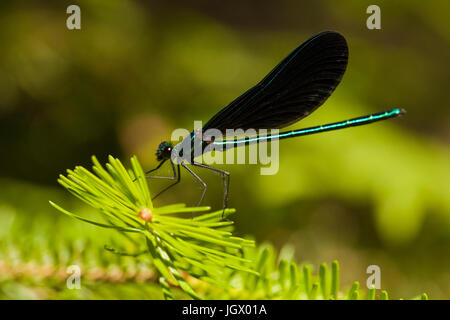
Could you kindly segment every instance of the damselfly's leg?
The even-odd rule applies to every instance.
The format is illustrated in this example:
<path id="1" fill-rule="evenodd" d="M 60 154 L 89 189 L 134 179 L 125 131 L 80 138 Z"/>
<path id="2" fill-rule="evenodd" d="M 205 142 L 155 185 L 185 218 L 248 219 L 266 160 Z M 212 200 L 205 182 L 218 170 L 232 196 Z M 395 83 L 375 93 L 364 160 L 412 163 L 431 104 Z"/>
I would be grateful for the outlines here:
<path id="1" fill-rule="evenodd" d="M 153 200 L 166 191 L 175 185 L 180 182 L 180 177 L 181 179 L 179 164 L 178 167 L 178 176 L 173 162 L 170 162 L 172 167 L 173 172 L 173 176 L 168 176 L 170 177 L 164 176 L 149 176 L 148 174 L 157 170 L 168 160 L 163 160 L 162 162 L 157 165 L 157 167 L 147 172 L 146 173 L 146 178 L 167 179 L 172 180 L 176 180 L 176 181 L 165 188 L 155 195 L 152 199 Z M 138 179 L 136 177 L 136 179 L 134 181 Z"/>
<path id="2" fill-rule="evenodd" d="M 181 177 L 180 170 L 180 166 L 178 163 L 176 171 L 175 166 L 173 162 L 171 162 L 172 167 L 173 171 L 173 177 L 169 177 L 153 176 L 145 176 L 148 178 L 160 178 L 164 179 L 176 180 L 176 181 L 165 188 L 155 195 L 152 199 L 153 200 L 155 199 L 163 193 L 180 182 Z"/>
<path id="3" fill-rule="evenodd" d="M 157 167 L 145 173 L 146 175 L 145 177 L 148 178 L 152 178 L 151 176 L 147 176 L 147 173 L 148 174 L 159 169 L 166 161 L 167 160 L 164 160 L 158 164 Z M 133 182 L 137 180 L 137 179 L 141 177 L 136 177 L 133 181 Z M 163 177 L 166 178 L 172 178 L 170 177 Z"/>
<path id="4" fill-rule="evenodd" d="M 226 171 L 222 170 L 203 164 L 197 162 L 193 162 L 193 165 L 196 166 L 204 168 L 220 173 L 222 176 L 224 188 L 223 208 L 224 211 L 228 206 L 229 184 L 230 186 L 230 173 Z"/>
<path id="5" fill-rule="evenodd" d="M 157 167 L 147 172 L 146 173 L 146 178 L 151 178 L 168 179 L 176 179 L 176 177 L 174 165 L 171 161 L 172 168 L 174 172 L 174 176 L 173 177 L 159 176 L 149 176 L 148 174 L 157 170 L 168 160 L 164 160 L 158 164 Z"/>
<path id="6" fill-rule="evenodd" d="M 207 189 L 207 186 L 205 182 L 196 174 L 188 167 L 183 163 L 180 164 L 190 173 L 201 183 L 203 187 L 203 191 L 200 199 L 197 205 L 197 206 L 201 206 L 200 205 L 203 199 Z"/>

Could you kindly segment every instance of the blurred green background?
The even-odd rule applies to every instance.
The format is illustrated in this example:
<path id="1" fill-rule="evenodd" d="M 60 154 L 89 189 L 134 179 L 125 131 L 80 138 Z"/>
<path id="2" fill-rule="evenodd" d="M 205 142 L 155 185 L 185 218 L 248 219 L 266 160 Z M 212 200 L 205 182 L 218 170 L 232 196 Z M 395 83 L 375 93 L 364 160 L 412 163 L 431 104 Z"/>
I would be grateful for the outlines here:
<path id="1" fill-rule="evenodd" d="M 297 261 L 317 264 L 339 259 L 343 275 L 342 284 L 358 280 L 365 286 L 367 265 L 380 265 L 382 289 L 388 289 L 393 298 L 408 297 L 425 291 L 433 298 L 450 298 L 450 119 L 448 91 L 450 83 L 450 1 L 380 1 L 382 30 L 368 30 L 366 8 L 372 1 L 257 1 L 237 2 L 215 1 L 133 1 L 129 0 L 43 1 L 1 1 L 0 8 L 0 224 L 0 267 L 21 254 L 4 253 L 17 245 L 21 250 L 29 246 L 45 252 L 47 242 L 29 236 L 33 230 L 47 239 L 69 225 L 79 231 L 89 227 L 63 216 L 48 205 L 48 199 L 90 211 L 56 184 L 57 175 L 77 165 L 90 166 L 90 156 L 94 154 L 103 162 L 109 153 L 126 161 L 135 153 L 145 168 L 152 168 L 157 164 L 154 154 L 159 141 L 168 140 L 174 128 L 192 128 L 194 119 L 206 121 L 221 108 L 257 82 L 291 51 L 310 36 L 324 30 L 337 30 L 345 36 L 349 45 L 349 64 L 344 78 L 331 98 L 311 116 L 292 127 L 297 128 L 341 120 L 396 107 L 409 111 L 405 117 L 371 125 L 280 142 L 280 168 L 277 175 L 261 176 L 257 165 L 218 165 L 232 173 L 229 206 L 239 209 L 235 219 L 238 234 L 254 236 L 259 242 L 268 240 L 278 247 L 287 244 L 294 246 Z M 199 184 L 186 174 L 181 183 L 156 201 L 157 205 L 179 202 L 195 205 L 201 191 Z M 210 185 L 204 203 L 216 208 L 221 207 L 221 178 L 206 171 L 197 171 Z M 67 30 L 66 9 L 71 3 L 81 6 L 81 30 Z M 9 298 L 23 297 L 18 290 L 0 284 L 0 295 Z M 151 190 L 157 193 L 166 183 L 152 181 Z M 171 174 L 169 165 L 160 172 Z M 82 232 L 69 239 L 83 238 Z"/>

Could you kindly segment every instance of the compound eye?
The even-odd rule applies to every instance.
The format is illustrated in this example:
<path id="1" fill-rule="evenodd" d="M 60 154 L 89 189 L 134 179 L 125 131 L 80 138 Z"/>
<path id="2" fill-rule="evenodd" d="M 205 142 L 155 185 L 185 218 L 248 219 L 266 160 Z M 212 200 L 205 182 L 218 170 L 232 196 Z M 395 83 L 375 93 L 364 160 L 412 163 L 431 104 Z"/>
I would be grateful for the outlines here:
<path id="1" fill-rule="evenodd" d="M 164 150 L 164 152 L 165 156 L 169 158 L 171 156 L 172 146 L 168 145 L 170 146 L 166 146 Z"/>

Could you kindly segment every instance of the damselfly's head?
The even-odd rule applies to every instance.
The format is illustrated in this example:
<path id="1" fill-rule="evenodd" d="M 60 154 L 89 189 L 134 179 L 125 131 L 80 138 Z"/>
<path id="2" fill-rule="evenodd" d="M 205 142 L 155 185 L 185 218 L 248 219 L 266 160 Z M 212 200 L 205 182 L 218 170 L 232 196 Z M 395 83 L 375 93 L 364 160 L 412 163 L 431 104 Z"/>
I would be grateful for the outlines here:
<path id="1" fill-rule="evenodd" d="M 162 142 L 161 142 L 157 149 L 156 154 L 158 162 L 159 161 L 166 160 L 171 158 L 171 154 L 172 152 L 173 146 L 170 142 L 164 141 Z"/>

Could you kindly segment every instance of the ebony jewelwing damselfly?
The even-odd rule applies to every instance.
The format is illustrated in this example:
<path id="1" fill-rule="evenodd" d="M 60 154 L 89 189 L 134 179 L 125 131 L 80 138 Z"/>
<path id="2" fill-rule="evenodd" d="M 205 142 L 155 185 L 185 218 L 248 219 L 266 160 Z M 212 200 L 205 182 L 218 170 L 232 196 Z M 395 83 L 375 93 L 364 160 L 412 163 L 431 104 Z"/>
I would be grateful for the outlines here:
<path id="1" fill-rule="evenodd" d="M 174 146 L 170 143 L 165 141 L 160 144 L 156 153 L 159 163 L 157 167 L 147 172 L 148 174 L 158 169 L 169 159 L 174 175 L 169 177 L 157 176 L 146 176 L 150 178 L 172 179 L 176 181 L 157 194 L 155 198 L 181 181 L 180 165 L 191 174 L 203 185 L 203 191 L 198 206 L 203 199 L 207 188 L 206 183 L 187 166 L 189 165 L 204 168 L 220 173 L 223 179 L 224 187 L 223 207 L 227 208 L 230 178 L 229 172 L 194 161 L 195 158 L 205 153 L 208 146 L 213 144 L 227 149 L 273 139 L 284 139 L 351 127 L 364 125 L 374 122 L 396 117 L 404 113 L 402 109 L 394 109 L 329 124 L 284 132 L 275 135 L 255 136 L 251 138 L 216 141 L 203 135 L 209 129 L 215 128 L 224 133 L 226 129 L 267 129 L 282 128 L 297 122 L 310 114 L 325 102 L 334 90 L 341 80 L 346 68 L 348 60 L 348 49 L 346 41 L 343 36 L 336 32 L 330 31 L 325 31 L 314 36 L 303 43 L 278 64 L 271 72 L 256 85 L 234 100 L 215 115 L 199 130 L 194 130 L 178 144 Z M 187 149 L 191 152 L 182 152 Z"/>

